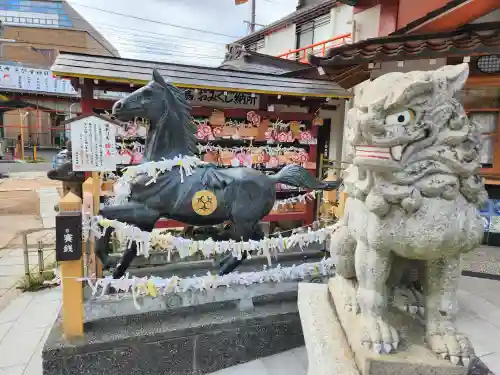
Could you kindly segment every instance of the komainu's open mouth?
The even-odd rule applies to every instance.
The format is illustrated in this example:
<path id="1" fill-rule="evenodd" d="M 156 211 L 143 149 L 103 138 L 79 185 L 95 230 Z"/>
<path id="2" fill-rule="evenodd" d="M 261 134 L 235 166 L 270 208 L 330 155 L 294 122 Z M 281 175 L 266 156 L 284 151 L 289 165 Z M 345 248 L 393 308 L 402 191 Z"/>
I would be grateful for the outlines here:
<path id="1" fill-rule="evenodd" d="M 388 160 L 401 161 L 404 149 L 404 146 L 400 145 L 391 147 L 382 147 L 363 145 L 361 146 L 356 146 L 356 157 L 367 159 L 375 159 Z"/>

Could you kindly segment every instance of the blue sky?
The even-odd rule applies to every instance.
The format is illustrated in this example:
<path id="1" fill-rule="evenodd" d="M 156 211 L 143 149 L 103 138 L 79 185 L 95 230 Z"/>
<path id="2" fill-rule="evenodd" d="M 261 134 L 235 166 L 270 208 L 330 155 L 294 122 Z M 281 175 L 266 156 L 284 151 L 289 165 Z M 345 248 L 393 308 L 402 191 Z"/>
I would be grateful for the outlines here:
<path id="1" fill-rule="evenodd" d="M 123 57 L 202 65 L 218 66 L 224 57 L 224 45 L 248 33 L 248 25 L 243 22 L 250 19 L 250 3 L 234 6 L 234 0 L 98 0 L 67 0 L 70 4 L 112 43 L 118 48 Z M 256 23 L 266 25 L 294 11 L 298 0 L 256 0 Z M 115 12 L 138 17 L 133 18 L 109 12 Z M 181 27 L 165 25 L 161 23 L 167 23 Z M 154 21 L 149 22 L 140 18 Z"/>

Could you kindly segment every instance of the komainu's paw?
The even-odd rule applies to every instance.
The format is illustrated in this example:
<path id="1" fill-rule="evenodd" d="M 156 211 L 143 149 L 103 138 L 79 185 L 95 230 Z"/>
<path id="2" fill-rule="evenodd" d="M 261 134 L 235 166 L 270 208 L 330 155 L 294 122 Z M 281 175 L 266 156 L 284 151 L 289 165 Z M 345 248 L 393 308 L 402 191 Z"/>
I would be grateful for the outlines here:
<path id="1" fill-rule="evenodd" d="M 344 308 L 348 311 L 352 311 L 357 315 L 360 311 L 359 305 L 357 301 L 357 284 L 355 280 L 346 279 L 340 276 L 336 276 L 338 283 L 342 286 L 340 288 L 342 296 Z"/>
<path id="2" fill-rule="evenodd" d="M 412 288 L 402 287 L 398 287 L 394 289 L 393 301 L 393 305 L 398 308 L 411 314 L 417 315 L 424 319 L 425 316 L 424 301 L 423 297 L 419 291 Z"/>
<path id="3" fill-rule="evenodd" d="M 472 345 L 466 336 L 456 332 L 456 331 L 452 329 L 450 330 L 444 330 L 441 332 L 437 332 L 427 335 L 427 340 L 428 344 L 433 351 L 444 359 L 447 360 L 456 365 L 462 364 L 466 367 L 468 367 L 471 358 L 474 354 L 474 350 Z"/>
<path id="4" fill-rule="evenodd" d="M 397 331 L 381 317 L 376 316 L 364 315 L 363 318 L 363 330 L 362 343 L 365 348 L 372 350 L 376 353 L 381 354 L 383 353 L 388 354 L 398 349 L 399 341 L 399 337 Z"/>

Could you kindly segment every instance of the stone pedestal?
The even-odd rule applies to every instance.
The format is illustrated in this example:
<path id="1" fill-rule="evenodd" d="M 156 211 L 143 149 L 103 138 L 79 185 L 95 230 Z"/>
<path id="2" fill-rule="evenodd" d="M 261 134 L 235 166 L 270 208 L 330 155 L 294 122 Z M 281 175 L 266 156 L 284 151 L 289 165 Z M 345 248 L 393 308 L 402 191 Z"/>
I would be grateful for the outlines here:
<path id="1" fill-rule="evenodd" d="M 111 296 L 109 300 L 89 301 L 85 308 L 85 334 L 83 338 L 67 343 L 62 336 L 60 321 L 56 322 L 48 338 L 42 354 L 44 375 L 76 374 L 87 375 L 105 374 L 110 375 L 134 374 L 139 375 L 169 374 L 174 375 L 198 375 L 212 373 L 221 369 L 302 346 L 304 342 L 297 307 L 297 282 L 287 282 L 279 284 L 260 284 L 248 286 L 236 286 L 201 292 L 189 292 L 151 298 L 139 298 L 140 310 L 136 309 L 130 298 L 119 300 Z"/>
<path id="2" fill-rule="evenodd" d="M 397 353 L 389 355 L 378 355 L 360 345 L 361 327 L 360 316 L 343 308 L 342 300 L 349 286 L 343 283 L 339 286 L 338 279 L 332 278 L 327 285 L 301 283 L 299 287 L 298 304 L 309 362 L 308 375 L 467 375 L 494 375 L 478 357 L 471 358 L 469 368 L 454 365 L 439 358 L 424 345 L 424 327 L 412 317 L 396 310 L 391 313 L 392 322 L 401 333 L 402 341 Z"/>
<path id="3" fill-rule="evenodd" d="M 343 296 L 350 292 L 345 288 L 352 288 L 351 284 L 340 283 L 341 279 L 337 278 L 331 278 L 328 285 L 331 296 L 334 302 L 338 318 L 345 331 L 346 337 L 353 353 L 357 365 L 362 375 L 467 375 L 467 368 L 453 364 L 439 358 L 424 345 L 424 328 L 419 321 L 408 315 L 395 309 L 391 311 L 389 321 L 398 331 L 402 340 L 397 351 L 389 355 L 380 355 L 362 346 L 362 328 L 361 315 L 344 309 Z M 351 290 L 354 295 L 356 290 Z"/>

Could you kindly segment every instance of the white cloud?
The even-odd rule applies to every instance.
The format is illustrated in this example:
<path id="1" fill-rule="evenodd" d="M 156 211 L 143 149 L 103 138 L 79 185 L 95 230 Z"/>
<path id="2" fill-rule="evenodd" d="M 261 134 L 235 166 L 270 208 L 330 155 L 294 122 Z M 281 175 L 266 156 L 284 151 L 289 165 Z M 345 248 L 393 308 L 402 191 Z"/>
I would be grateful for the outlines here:
<path id="1" fill-rule="evenodd" d="M 249 26 L 243 22 L 250 19 L 250 3 L 236 6 L 233 0 L 140 0 L 105 0 L 67 0 L 73 7 L 111 42 L 119 50 L 123 57 L 191 64 L 217 66 L 222 62 L 225 50 L 225 45 L 247 34 Z M 256 24 L 268 24 L 294 11 L 298 0 L 256 0 Z M 150 22 L 136 18 L 126 17 L 95 9 L 93 7 L 160 22 Z M 182 27 L 174 27 L 161 23 L 168 23 Z M 190 29 L 204 30 L 205 32 L 195 31 Z"/>

